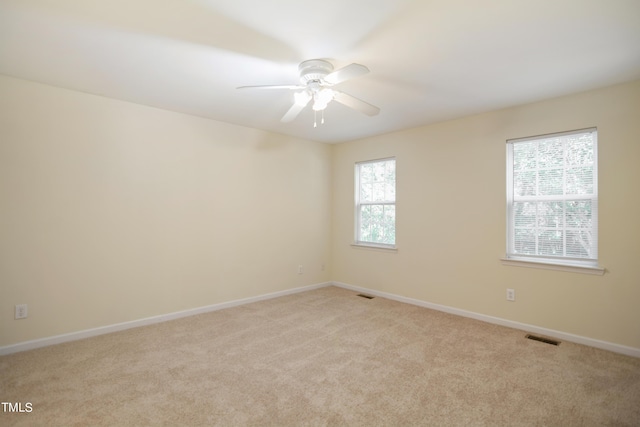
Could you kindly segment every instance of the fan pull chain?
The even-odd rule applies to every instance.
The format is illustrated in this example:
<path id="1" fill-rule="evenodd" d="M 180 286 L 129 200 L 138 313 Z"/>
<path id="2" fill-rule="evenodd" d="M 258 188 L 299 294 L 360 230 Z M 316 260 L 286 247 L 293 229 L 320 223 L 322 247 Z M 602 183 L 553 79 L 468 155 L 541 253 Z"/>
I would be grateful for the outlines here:
<path id="1" fill-rule="evenodd" d="M 318 111 L 314 110 L 314 128 L 317 128 L 317 112 Z M 324 110 L 321 110 L 321 125 L 325 123 L 324 116 Z"/>

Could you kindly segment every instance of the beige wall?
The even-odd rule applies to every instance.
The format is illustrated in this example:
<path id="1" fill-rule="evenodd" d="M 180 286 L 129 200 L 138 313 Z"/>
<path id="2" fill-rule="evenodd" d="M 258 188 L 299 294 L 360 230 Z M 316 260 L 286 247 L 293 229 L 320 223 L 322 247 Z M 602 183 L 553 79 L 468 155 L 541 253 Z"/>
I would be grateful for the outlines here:
<path id="1" fill-rule="evenodd" d="M 329 281 L 329 269 L 320 270 L 330 257 L 331 146 L 0 76 L 0 346 L 214 304 Z M 14 304 L 28 303 L 29 318 L 14 321 Z M 304 274 L 297 275 L 298 264 L 304 265 Z"/>
<path id="2" fill-rule="evenodd" d="M 586 93 L 333 146 L 321 144 L 0 76 L 0 346 L 234 300 L 332 280 L 640 349 L 640 274 L 637 265 L 640 253 L 639 189 L 640 131 L 640 81 Z M 505 139 L 595 126 L 599 127 L 600 259 L 607 272 L 601 276 L 504 266 L 499 261 L 505 250 Z M 353 164 L 358 161 L 396 155 L 398 171 L 398 253 L 353 248 Z M 29 318 L 13 320 L 14 304 L 29 303 Z M 505 301 L 505 288 L 516 289 L 516 303 Z M 297 265 L 304 264 L 304 275 L 297 275 Z"/>
<path id="3" fill-rule="evenodd" d="M 337 145 L 333 152 L 333 208 L 332 277 L 336 281 L 505 319 L 640 349 L 640 149 L 640 80 L 632 83 L 366 139 Z M 599 149 L 599 252 L 601 263 L 607 270 L 603 276 L 525 268 L 502 265 L 499 260 L 505 254 L 506 224 L 505 187 L 506 139 L 593 127 L 598 127 Z M 353 178 L 355 161 L 397 156 L 397 253 L 350 247 L 353 236 Z M 516 302 L 506 302 L 506 288 L 516 289 Z"/>

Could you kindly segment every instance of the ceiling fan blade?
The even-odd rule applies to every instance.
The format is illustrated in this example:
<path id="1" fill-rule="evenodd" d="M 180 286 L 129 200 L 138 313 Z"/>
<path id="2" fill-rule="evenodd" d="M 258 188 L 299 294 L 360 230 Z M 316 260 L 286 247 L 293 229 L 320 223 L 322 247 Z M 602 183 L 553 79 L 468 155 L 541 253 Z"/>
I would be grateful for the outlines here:
<path id="1" fill-rule="evenodd" d="M 374 116 L 381 112 L 379 108 L 375 106 L 346 93 L 334 90 L 334 100 L 346 106 L 363 113 L 369 116 Z"/>
<path id="2" fill-rule="evenodd" d="M 323 80 L 329 84 L 337 84 L 350 79 L 369 73 L 370 70 L 365 66 L 357 63 L 352 63 L 327 75 Z"/>
<path id="3" fill-rule="evenodd" d="M 281 122 L 287 123 L 293 121 L 304 108 L 305 108 L 312 98 L 310 95 L 305 92 L 296 93 L 296 100 L 290 109 L 285 114 L 281 119 Z"/>
<path id="4" fill-rule="evenodd" d="M 235 88 L 238 89 L 288 89 L 292 90 L 303 89 L 305 88 L 305 86 L 297 85 L 256 85 L 252 86 L 242 86 Z"/>

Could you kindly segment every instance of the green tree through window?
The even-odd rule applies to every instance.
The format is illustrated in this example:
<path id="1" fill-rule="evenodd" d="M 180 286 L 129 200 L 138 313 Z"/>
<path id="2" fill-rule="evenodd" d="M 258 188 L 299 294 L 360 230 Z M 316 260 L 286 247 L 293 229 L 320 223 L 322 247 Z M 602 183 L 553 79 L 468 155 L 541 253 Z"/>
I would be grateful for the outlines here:
<path id="1" fill-rule="evenodd" d="M 508 168 L 507 185 L 508 227 L 507 258 L 541 260 L 569 264 L 597 264 L 597 137 L 596 128 L 578 131 L 508 141 L 507 148 Z"/>
<path id="2" fill-rule="evenodd" d="M 395 158 L 356 163 L 356 243 L 378 245 L 391 247 L 395 245 L 396 239 L 395 227 L 396 209 L 395 198 L 396 180 L 395 176 L 396 166 Z"/>

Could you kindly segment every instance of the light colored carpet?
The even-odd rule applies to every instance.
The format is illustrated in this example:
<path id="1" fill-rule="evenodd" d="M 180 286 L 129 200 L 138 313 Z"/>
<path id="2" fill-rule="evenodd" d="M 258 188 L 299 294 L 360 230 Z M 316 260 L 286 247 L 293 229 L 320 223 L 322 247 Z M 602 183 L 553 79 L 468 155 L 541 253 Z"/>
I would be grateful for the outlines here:
<path id="1" fill-rule="evenodd" d="M 325 425 L 400 426 L 421 425 L 552 426 L 640 426 L 640 359 L 565 342 L 557 347 L 525 339 L 523 332 L 380 298 L 365 299 L 348 290 L 330 287 L 149 326 L 0 357 L 0 399 L 4 402 L 32 402 L 31 413 L 0 413 L 0 425 L 84 426 L 95 425 L 184 425 L 259 426 Z"/>

